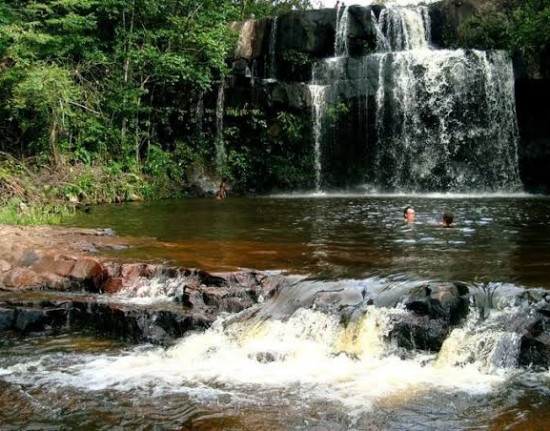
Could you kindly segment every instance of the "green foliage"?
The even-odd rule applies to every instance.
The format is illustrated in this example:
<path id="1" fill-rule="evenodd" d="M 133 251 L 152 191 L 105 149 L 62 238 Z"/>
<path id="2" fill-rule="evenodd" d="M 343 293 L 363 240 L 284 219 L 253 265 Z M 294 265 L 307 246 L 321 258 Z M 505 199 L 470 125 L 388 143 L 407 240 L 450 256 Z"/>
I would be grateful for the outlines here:
<path id="1" fill-rule="evenodd" d="M 15 109 L 15 113 L 22 121 L 25 128 L 34 126 L 25 121 L 29 115 L 28 111 L 32 111 L 31 118 L 39 118 L 43 121 L 38 123 L 49 130 L 50 144 L 55 147 L 56 143 L 51 134 L 57 134 L 62 130 L 66 130 L 71 119 L 74 115 L 74 108 L 80 104 L 80 89 L 72 80 L 67 70 L 62 69 L 56 65 L 50 65 L 37 63 L 27 70 L 22 80 L 15 85 L 13 92 L 12 105 Z M 56 148 L 51 147 L 52 153 L 56 152 Z"/>
<path id="2" fill-rule="evenodd" d="M 292 114 L 287 112 L 282 111 L 277 114 L 277 120 L 280 124 L 285 133 L 290 141 L 297 141 L 302 138 L 303 125 L 298 116 Z"/>
<path id="3" fill-rule="evenodd" d="M 19 173 L 28 180 L 20 186 L 29 193 L 8 195 L 31 208 L 41 208 L 49 215 L 45 201 L 113 202 L 136 197 L 159 197 L 177 194 L 188 166 L 195 164 L 212 167 L 215 156 L 215 111 L 207 107 L 204 113 L 204 126 L 199 133 L 196 111 L 199 98 L 213 95 L 228 72 L 226 58 L 235 45 L 237 35 L 230 30 L 230 21 L 254 16 L 258 18 L 309 7 L 309 0 L 82 0 L 6 0 L 0 3 L 0 135 L 0 150 L 23 159 L 32 156 L 33 163 L 47 172 L 54 166 L 49 188 L 44 190 L 37 186 L 42 180 L 26 169 Z M 227 172 L 247 188 L 263 174 L 262 186 L 288 163 L 282 147 L 287 140 L 297 146 L 303 133 L 299 118 L 287 113 L 268 117 L 248 106 L 240 112 L 229 110 L 226 137 L 229 146 Z M 307 57 L 295 52 L 291 60 L 302 65 L 310 62 Z M 1 199 L 0 205 L 14 206 Z"/>
<path id="4" fill-rule="evenodd" d="M 238 11 L 238 13 L 235 19 L 247 19 L 252 17 L 259 18 L 281 14 L 293 10 L 303 10 L 312 7 L 312 2 L 308 0 L 280 0 L 276 1 L 272 0 L 257 0 L 253 1 L 249 0 L 235 0 L 234 3 Z"/>
<path id="5" fill-rule="evenodd" d="M 311 63 L 312 61 L 311 57 L 306 53 L 295 50 L 286 50 L 283 54 L 283 60 L 290 64 L 291 66 L 298 67 L 306 65 Z"/>
<path id="6" fill-rule="evenodd" d="M 349 109 L 347 105 L 341 102 L 336 104 L 331 104 L 327 109 L 326 114 L 328 119 L 332 121 L 336 121 L 343 116 L 347 115 L 349 111 Z"/>
<path id="7" fill-rule="evenodd" d="M 461 40 L 459 45 L 470 47 L 484 47 L 484 49 L 503 49 L 507 48 L 509 38 L 510 24 L 509 19 L 504 13 L 495 13 L 493 14 L 486 14 L 479 16 L 472 17 L 463 24 L 460 29 Z"/>
<path id="8" fill-rule="evenodd" d="M 238 184 L 242 190 L 262 192 L 274 187 L 284 189 L 309 187 L 313 181 L 313 174 L 311 168 L 313 161 L 312 146 L 303 143 L 312 141 L 308 135 L 310 115 L 305 118 L 293 112 L 281 111 L 272 114 L 266 113 L 246 105 L 238 109 L 230 109 L 227 121 L 225 140 L 228 153 L 228 176 L 233 184 Z"/>
<path id="9" fill-rule="evenodd" d="M 517 7 L 498 11 L 489 11 L 481 15 L 475 16 L 465 21 L 459 30 L 460 43 L 468 47 L 484 49 L 508 49 L 512 51 L 521 51 L 542 52 L 550 43 L 550 0 L 527 0 L 517 3 Z"/>
<path id="10" fill-rule="evenodd" d="M 73 214 L 73 209 L 65 205 L 58 205 L 49 203 L 28 205 L 18 199 L 12 199 L 2 203 L 0 207 L 0 223 L 4 224 L 21 225 L 32 225 L 59 224 L 64 219 Z"/>
<path id="11" fill-rule="evenodd" d="M 536 50 L 542 49 L 550 44 L 550 0 L 527 0 L 522 7 L 516 9 L 512 14 L 512 29 L 511 33 L 510 46 L 516 50 L 526 46 Z"/>

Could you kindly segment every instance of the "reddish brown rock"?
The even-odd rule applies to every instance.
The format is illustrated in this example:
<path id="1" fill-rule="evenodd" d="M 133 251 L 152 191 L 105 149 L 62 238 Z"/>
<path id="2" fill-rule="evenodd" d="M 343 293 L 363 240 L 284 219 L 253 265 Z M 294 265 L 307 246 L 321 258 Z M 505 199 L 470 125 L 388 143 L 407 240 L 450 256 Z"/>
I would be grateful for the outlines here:
<path id="1" fill-rule="evenodd" d="M 104 274 L 103 267 L 98 260 L 90 258 L 79 258 L 76 262 L 70 274 L 70 276 L 85 283 L 87 287 L 98 291 L 100 286 L 104 278 Z"/>
<path id="2" fill-rule="evenodd" d="M 15 268 L 3 274 L 2 281 L 6 288 L 15 288 L 20 289 L 31 288 L 40 286 L 40 279 L 38 275 L 33 271 L 26 268 Z"/>
<path id="3" fill-rule="evenodd" d="M 53 262 L 51 270 L 54 273 L 59 276 L 66 277 L 72 274 L 75 267 L 75 261 L 71 259 L 70 260 L 62 256 L 56 256 L 56 258 Z"/>
<path id="4" fill-rule="evenodd" d="M 75 258 L 50 252 L 37 252 L 39 259 L 32 265 L 31 269 L 38 273 L 45 274 L 54 274 L 63 277 L 69 277 L 75 265 Z"/>
<path id="5" fill-rule="evenodd" d="M 122 265 L 118 263 L 112 262 L 106 262 L 108 263 L 104 263 L 104 268 L 105 274 L 107 278 L 113 277 L 117 277 L 121 275 Z"/>
<path id="6" fill-rule="evenodd" d="M 5 260 L 0 260 L 0 272 L 6 272 L 12 269 L 12 265 L 8 262 Z"/>
<path id="7" fill-rule="evenodd" d="M 102 293 L 113 294 L 118 293 L 123 287 L 123 280 L 120 278 L 107 278 L 107 279 L 103 284 L 101 288 Z"/>
<path id="8" fill-rule="evenodd" d="M 52 273 L 47 273 L 40 276 L 40 282 L 43 286 L 47 286 L 47 288 L 57 290 L 63 290 L 66 286 L 70 285 L 70 281 L 66 278 Z"/>
<path id="9" fill-rule="evenodd" d="M 124 285 L 129 286 L 133 285 L 137 282 L 139 278 L 150 278 L 154 275 L 156 271 L 156 267 L 152 265 L 146 264 L 127 264 L 122 266 L 121 271 L 121 276 L 124 280 Z"/>

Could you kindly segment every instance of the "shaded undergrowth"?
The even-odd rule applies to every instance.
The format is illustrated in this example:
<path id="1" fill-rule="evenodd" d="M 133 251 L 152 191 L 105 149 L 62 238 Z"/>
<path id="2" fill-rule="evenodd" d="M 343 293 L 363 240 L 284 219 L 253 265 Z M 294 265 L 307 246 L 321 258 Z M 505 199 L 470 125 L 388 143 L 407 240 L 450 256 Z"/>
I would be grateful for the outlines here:
<path id="1" fill-rule="evenodd" d="M 20 225 L 57 224 L 74 213 L 77 209 L 88 205 L 176 197 L 180 194 L 181 186 L 165 178 L 152 177 L 139 172 L 122 172 L 116 165 L 108 166 L 98 166 L 76 165 L 55 167 L 38 165 L 32 159 L 18 160 L 8 154 L 0 153 L 0 223 Z"/>

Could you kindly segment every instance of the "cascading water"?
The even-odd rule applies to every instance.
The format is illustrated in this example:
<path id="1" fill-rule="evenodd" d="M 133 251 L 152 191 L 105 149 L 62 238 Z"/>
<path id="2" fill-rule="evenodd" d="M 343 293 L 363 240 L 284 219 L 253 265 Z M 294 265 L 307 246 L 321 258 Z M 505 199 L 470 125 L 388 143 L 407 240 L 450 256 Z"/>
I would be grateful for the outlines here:
<path id="1" fill-rule="evenodd" d="M 276 50 L 277 35 L 278 21 L 278 17 L 274 17 L 271 22 L 271 26 L 269 44 L 268 53 L 269 57 L 268 68 L 268 79 L 276 80 L 277 71 Z"/>
<path id="2" fill-rule="evenodd" d="M 424 51 L 400 52 L 378 56 L 379 74 L 378 115 L 376 119 L 378 138 L 375 182 L 387 189 L 426 190 L 514 190 L 520 187 L 516 152 L 517 131 L 512 91 L 513 79 L 510 60 L 505 52 Z M 391 92 L 384 92 L 384 88 L 392 88 Z"/>
<path id="3" fill-rule="evenodd" d="M 334 48 L 335 56 L 348 56 L 348 38 L 349 16 L 349 8 L 345 6 L 337 8 L 337 17 L 335 35 L 335 44 Z"/>
<path id="4" fill-rule="evenodd" d="M 325 117 L 325 111 L 327 86 L 317 85 L 309 85 L 308 87 L 310 92 L 312 107 L 313 128 L 314 146 L 314 160 L 315 182 L 315 189 L 318 193 L 321 189 L 321 180 L 322 170 L 321 151 L 323 136 L 323 128 Z"/>
<path id="5" fill-rule="evenodd" d="M 219 86 L 218 90 L 216 108 L 216 138 L 215 142 L 216 152 L 216 166 L 218 173 L 222 173 L 223 169 L 225 166 L 226 158 L 224 136 L 224 121 L 225 99 L 225 91 L 224 82 L 222 81 Z"/>
<path id="6" fill-rule="evenodd" d="M 349 57 L 348 33 L 351 10 L 359 7 L 345 8 L 337 13 L 335 37 L 335 57 L 318 62 L 313 69 L 313 84 L 328 86 L 331 97 L 325 104 L 350 103 L 362 112 L 356 113 L 363 116 L 364 138 L 359 133 L 352 136 L 365 141 L 367 165 L 363 167 L 364 176 L 355 181 L 371 184 L 380 189 L 390 191 L 516 191 L 521 189 L 517 156 L 518 130 L 515 109 L 513 70 L 508 53 L 456 50 L 438 50 L 431 47 L 431 25 L 428 7 L 392 7 L 383 8 L 378 16 L 371 10 L 370 15 L 376 40 L 376 52 L 362 57 Z M 331 171 L 330 157 L 325 156 L 324 175 Z M 350 138 L 335 131 L 335 138 L 349 142 Z M 347 163 L 360 163 L 356 156 Z M 331 181 L 322 181 L 331 186 Z"/>
<path id="7" fill-rule="evenodd" d="M 430 42 L 431 26 L 428 9 L 425 7 L 403 8 L 387 7 L 382 10 L 378 21 L 374 16 L 376 25 L 385 42 L 378 47 L 378 50 L 385 50 L 389 47 L 391 51 L 398 51 L 427 48 Z"/>
<path id="8" fill-rule="evenodd" d="M 326 119 L 326 111 L 328 103 L 328 94 L 332 92 L 332 80 L 327 80 L 326 77 L 330 76 L 335 79 L 339 79 L 343 74 L 343 61 L 348 55 L 348 42 L 349 8 L 344 6 L 338 8 L 336 12 L 335 37 L 335 41 L 334 48 L 335 56 L 325 60 L 313 66 L 311 84 L 308 86 L 312 103 L 313 136 L 314 150 L 315 191 L 320 193 L 322 186 L 322 157 L 323 143 L 325 139 L 324 126 Z M 325 85 L 319 85 L 320 81 L 316 75 L 321 75 Z"/>
<path id="9" fill-rule="evenodd" d="M 439 354 L 413 351 L 405 352 L 388 341 L 397 317 L 407 314 L 403 308 L 369 306 L 345 320 L 336 312 L 321 311 L 315 306 L 317 299 L 332 295 L 341 299 L 350 296 L 361 298 L 383 288 L 382 280 L 372 279 L 359 282 L 350 280 L 337 283 L 302 282 L 284 289 L 272 300 L 234 319 L 219 320 L 207 332 L 188 336 L 169 349 L 148 349 L 140 348 L 117 355 L 81 356 L 46 355 L 39 360 L 18 363 L 0 369 L 3 381 L 26 385 L 50 385 L 96 391 L 110 390 L 128 392 L 134 396 L 142 391 L 150 395 L 153 387 L 156 396 L 168 393 L 175 393 L 198 399 L 203 404 L 223 402 L 225 409 L 232 405 L 241 407 L 269 399 L 269 406 L 309 403 L 323 405 L 336 404 L 345 408 L 345 414 L 359 423 L 353 429 L 361 429 L 378 404 L 400 406 L 410 396 L 423 397 L 430 393 L 437 397 L 488 394 L 497 390 L 513 376 L 519 350 L 519 337 L 508 323 L 527 311 L 520 305 L 513 305 L 513 301 L 485 314 L 483 319 L 473 308 L 465 324 L 450 333 Z"/>

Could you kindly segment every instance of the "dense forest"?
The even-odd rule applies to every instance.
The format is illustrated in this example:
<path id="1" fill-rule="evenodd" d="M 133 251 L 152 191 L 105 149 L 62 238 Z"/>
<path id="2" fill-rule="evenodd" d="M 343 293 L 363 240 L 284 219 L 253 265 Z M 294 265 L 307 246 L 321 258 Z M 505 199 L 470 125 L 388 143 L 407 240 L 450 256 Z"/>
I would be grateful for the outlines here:
<path id="1" fill-rule="evenodd" d="M 310 6 L 307 0 L 270 1 L 266 0 L 8 0 L 0 4 L 0 125 L 2 160 L 0 175 L 3 205 L 12 207 L 11 216 L 16 217 L 31 202 L 40 201 L 44 204 L 58 198 L 71 201 L 100 202 L 168 196 L 180 193 L 186 167 L 193 162 L 208 164 L 213 158 L 213 127 L 205 127 L 205 133 L 196 136 L 196 110 L 199 100 L 217 88 L 228 72 L 227 56 L 234 48 L 238 35 L 230 29 L 230 22 L 251 17 L 259 18 Z M 215 114 L 206 111 L 206 121 Z"/>

